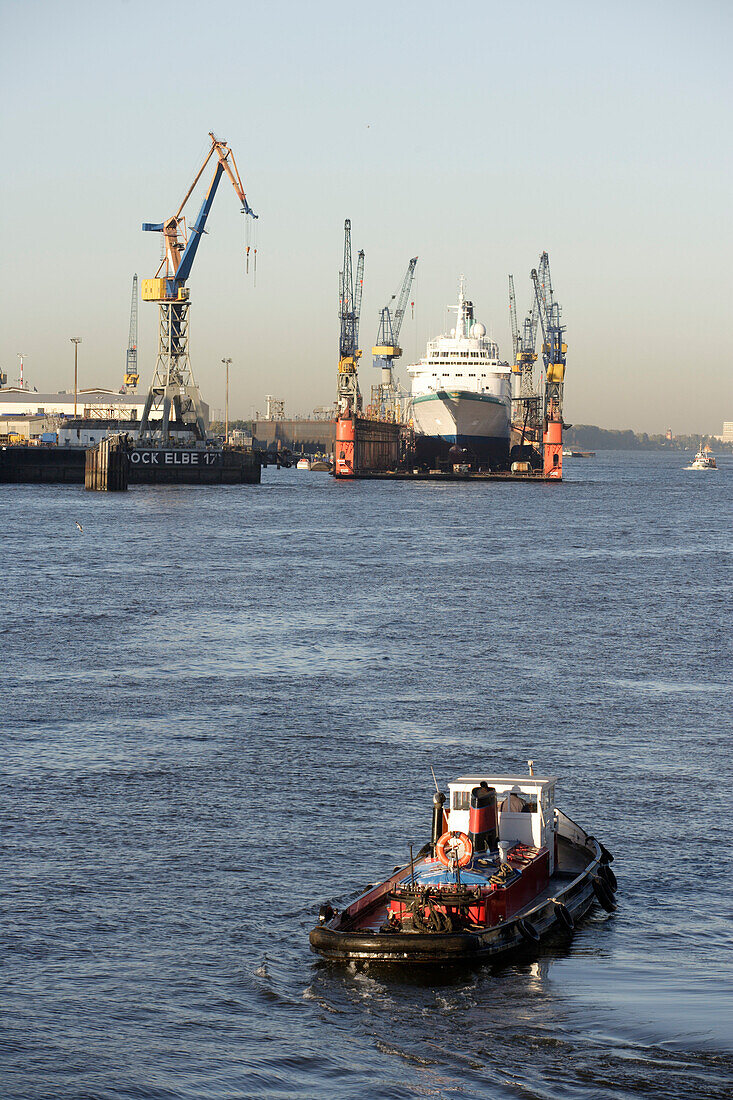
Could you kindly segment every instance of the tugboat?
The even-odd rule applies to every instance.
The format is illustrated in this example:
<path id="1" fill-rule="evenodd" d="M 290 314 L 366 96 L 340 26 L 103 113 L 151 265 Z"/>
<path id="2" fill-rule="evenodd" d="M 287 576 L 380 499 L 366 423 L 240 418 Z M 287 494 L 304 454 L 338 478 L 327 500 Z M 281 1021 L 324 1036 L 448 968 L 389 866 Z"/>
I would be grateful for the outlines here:
<path id="1" fill-rule="evenodd" d="M 553 805 L 556 778 L 534 776 L 531 760 L 529 775 L 503 776 L 468 775 L 450 782 L 448 800 L 438 789 L 433 797 L 431 841 L 380 884 L 372 886 L 339 912 L 328 902 L 320 907 L 319 923 L 309 934 L 312 950 L 331 960 L 369 960 L 385 963 L 442 963 L 497 958 L 527 944 L 534 945 L 557 930 L 569 932 L 597 901 L 608 912 L 615 910 L 616 879 L 610 865 L 614 858 L 603 845 Z"/>
<path id="2" fill-rule="evenodd" d="M 701 447 L 697 454 L 693 462 L 687 469 L 717 469 L 717 465 L 716 460 L 707 444 L 705 448 Z"/>

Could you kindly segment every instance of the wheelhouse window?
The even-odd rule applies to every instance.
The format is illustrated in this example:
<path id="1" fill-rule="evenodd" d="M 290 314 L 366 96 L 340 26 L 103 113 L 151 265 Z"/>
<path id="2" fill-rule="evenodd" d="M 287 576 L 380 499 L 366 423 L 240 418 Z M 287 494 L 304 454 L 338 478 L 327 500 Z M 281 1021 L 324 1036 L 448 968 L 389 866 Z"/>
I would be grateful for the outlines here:
<path id="1" fill-rule="evenodd" d="M 536 793 L 527 793 L 516 789 L 513 791 L 508 791 L 504 796 L 500 795 L 498 799 L 498 806 L 499 812 L 506 813 L 538 813 L 538 808 L 537 797 Z"/>
<path id="2" fill-rule="evenodd" d="M 466 790 L 457 790 L 453 792 L 452 810 L 470 810 L 470 792 Z"/>

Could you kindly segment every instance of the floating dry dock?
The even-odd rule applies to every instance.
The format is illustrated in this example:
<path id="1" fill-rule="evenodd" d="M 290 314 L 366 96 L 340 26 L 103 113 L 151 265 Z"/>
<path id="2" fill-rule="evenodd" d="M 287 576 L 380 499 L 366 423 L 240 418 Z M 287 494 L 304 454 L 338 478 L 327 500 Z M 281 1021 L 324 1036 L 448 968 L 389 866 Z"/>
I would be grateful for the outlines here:
<path id="1" fill-rule="evenodd" d="M 250 449 L 216 446 L 198 448 L 177 446 L 160 447 L 132 446 L 116 442 L 122 437 L 111 437 L 90 448 L 10 445 L 0 448 L 0 483 L 55 483 L 86 484 L 86 488 L 105 491 L 126 489 L 127 485 L 150 484 L 202 485 L 223 484 L 258 484 L 261 479 L 261 456 Z"/>
<path id="2" fill-rule="evenodd" d="M 231 447 L 181 448 L 166 447 L 156 448 L 135 445 L 129 452 L 130 484 L 182 484 L 191 485 L 214 484 L 258 484 L 261 479 L 261 464 L 258 456 L 248 449 Z"/>
<path id="3" fill-rule="evenodd" d="M 535 482 L 562 481 L 562 446 L 561 425 L 550 423 L 544 437 L 542 455 L 536 454 L 534 463 L 519 449 L 516 461 L 507 446 L 506 468 L 495 470 L 481 469 L 464 448 L 452 448 L 460 452 L 454 456 L 446 443 L 443 453 L 421 451 L 420 443 L 426 438 L 418 435 L 408 426 L 353 415 L 348 408 L 337 418 L 333 476 L 341 480 L 463 481 L 530 481 Z"/>

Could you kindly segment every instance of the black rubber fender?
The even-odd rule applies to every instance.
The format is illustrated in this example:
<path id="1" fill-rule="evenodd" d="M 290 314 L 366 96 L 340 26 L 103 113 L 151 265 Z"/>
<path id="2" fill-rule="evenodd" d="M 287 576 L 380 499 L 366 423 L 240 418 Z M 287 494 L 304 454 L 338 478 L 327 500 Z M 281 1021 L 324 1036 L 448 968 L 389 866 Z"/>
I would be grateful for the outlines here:
<path id="1" fill-rule="evenodd" d="M 572 932 L 575 927 L 575 922 L 573 916 L 564 904 L 560 902 L 555 902 L 554 905 L 555 916 L 557 921 L 564 926 L 566 930 Z"/>
<path id="2" fill-rule="evenodd" d="M 608 912 L 612 912 L 616 910 L 616 905 L 612 893 L 604 882 L 600 877 L 596 876 L 592 880 L 592 884 L 595 896 L 602 907 Z"/>
<path id="3" fill-rule="evenodd" d="M 606 865 L 614 861 L 614 856 L 610 853 L 606 847 L 593 836 L 589 836 L 587 839 L 588 842 L 593 842 L 597 843 L 601 853 L 601 863 Z"/>
<path id="4" fill-rule="evenodd" d="M 529 943 L 536 944 L 540 942 L 540 933 L 532 922 L 526 919 L 521 919 L 517 921 L 517 927 L 523 939 Z"/>
<path id="5" fill-rule="evenodd" d="M 617 879 L 613 871 L 608 864 L 601 864 L 599 868 L 599 874 L 607 888 L 614 894 L 617 890 L 618 886 Z"/>

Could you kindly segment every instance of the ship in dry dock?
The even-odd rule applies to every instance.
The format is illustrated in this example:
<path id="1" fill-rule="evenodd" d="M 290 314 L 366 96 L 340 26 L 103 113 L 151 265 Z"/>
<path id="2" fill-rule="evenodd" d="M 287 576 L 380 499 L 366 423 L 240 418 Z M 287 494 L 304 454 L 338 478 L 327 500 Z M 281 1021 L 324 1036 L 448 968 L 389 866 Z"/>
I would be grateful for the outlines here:
<path id="1" fill-rule="evenodd" d="M 428 342 L 425 356 L 417 363 L 406 368 L 412 377 L 412 417 L 416 434 L 415 447 L 418 461 L 452 457 L 478 468 L 507 467 L 509 458 L 511 419 L 511 367 L 500 360 L 498 345 L 487 334 L 485 325 L 475 319 L 473 303 L 466 298 L 464 279 L 461 275 L 456 313 L 456 327 Z"/>

